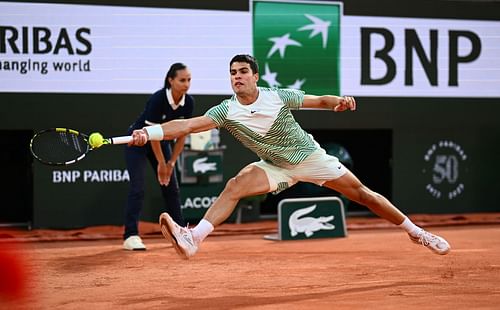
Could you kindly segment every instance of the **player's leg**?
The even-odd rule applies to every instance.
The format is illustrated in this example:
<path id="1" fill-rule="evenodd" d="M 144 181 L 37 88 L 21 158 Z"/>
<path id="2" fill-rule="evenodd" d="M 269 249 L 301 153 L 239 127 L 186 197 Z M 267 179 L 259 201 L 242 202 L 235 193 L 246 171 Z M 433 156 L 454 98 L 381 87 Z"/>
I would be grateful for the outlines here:
<path id="1" fill-rule="evenodd" d="M 345 195 L 349 199 L 367 207 L 375 214 L 389 221 L 394 224 L 398 225 L 408 233 L 413 242 L 422 244 L 438 254 L 448 254 L 450 247 L 446 240 L 438 236 L 432 234 L 415 225 L 399 210 L 387 199 L 383 196 L 371 190 L 359 181 L 359 179 L 351 172 L 348 169 L 343 176 L 324 183 L 323 186 L 330 188 Z"/>
<path id="2" fill-rule="evenodd" d="M 266 172 L 255 165 L 251 164 L 244 168 L 234 177 L 227 182 L 224 189 L 214 203 L 207 211 L 204 217 L 193 230 L 177 225 L 168 214 L 164 213 L 160 216 L 160 225 L 163 235 L 172 242 L 175 249 L 180 256 L 186 259 L 192 256 L 197 252 L 199 244 L 213 231 L 214 227 L 222 223 L 230 216 L 240 199 L 245 197 L 252 196 L 269 192 L 271 188 Z"/>
<path id="3" fill-rule="evenodd" d="M 371 190 L 359 181 L 357 177 L 348 170 L 347 170 L 345 174 L 337 179 L 331 180 L 323 184 L 324 186 L 337 191 L 341 193 L 349 199 L 367 207 L 378 216 L 387 220 L 394 224 L 398 225 L 402 223 L 406 217 L 403 213 L 396 208 L 390 201 L 383 196 Z"/>
<path id="4" fill-rule="evenodd" d="M 265 171 L 255 165 L 251 164 L 244 168 L 234 177 L 227 182 L 225 187 L 219 196 L 205 214 L 204 219 L 210 222 L 214 226 L 220 225 L 222 223 L 231 215 L 239 200 L 245 197 L 253 196 L 270 192 L 270 187 Z"/>
<path id="5" fill-rule="evenodd" d="M 373 212 L 381 217 L 386 219 L 395 224 L 401 224 L 404 220 L 405 216 L 384 197 L 381 195 L 372 191 L 361 183 L 335 156 L 328 155 L 324 149 L 318 149 L 296 167 L 292 171 L 293 176 L 301 181 L 310 182 L 333 189 L 343 194 L 348 198 L 370 208 Z"/>

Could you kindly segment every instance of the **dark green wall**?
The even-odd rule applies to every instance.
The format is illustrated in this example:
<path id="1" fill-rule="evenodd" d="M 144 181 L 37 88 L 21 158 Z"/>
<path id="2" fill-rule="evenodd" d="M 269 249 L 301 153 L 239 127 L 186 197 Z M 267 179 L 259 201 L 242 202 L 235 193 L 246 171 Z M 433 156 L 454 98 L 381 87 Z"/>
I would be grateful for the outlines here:
<path id="1" fill-rule="evenodd" d="M 390 177 L 372 175 L 355 164 L 353 169 L 360 179 L 378 191 L 386 191 L 398 207 L 409 213 L 451 213 L 489 211 L 499 211 L 494 194 L 500 187 L 497 175 L 500 150 L 500 98 L 487 99 L 465 98 L 404 98 L 358 97 L 358 111 L 339 114 L 314 111 L 300 111 L 294 114 L 304 128 L 313 131 L 332 132 L 332 138 L 343 130 L 390 130 L 392 139 L 391 156 L 383 162 L 375 161 L 373 153 L 380 152 L 373 140 L 353 141 L 367 147 L 356 160 L 368 165 L 389 165 Z M 121 224 L 128 182 L 81 182 L 76 184 L 52 184 L 53 169 L 36 163 L 27 166 L 13 166 L 13 161 L 5 160 L 3 164 L 8 166 L 6 179 L 11 180 L 24 174 L 29 179 L 25 183 L 24 194 L 3 188 L 2 196 L 7 198 L 1 208 L 30 209 L 20 205 L 32 202 L 34 227 L 68 228 L 105 224 Z M 106 136 L 123 135 L 128 126 L 142 110 L 148 95 L 51 94 L 0 93 L 0 132 L 4 135 L 26 137 L 28 133 L 55 126 L 71 127 L 85 132 L 100 131 Z M 352 0 L 343 2 L 344 15 L 500 20 L 500 2 L 488 1 L 441 1 Z M 431 146 L 443 140 L 456 142 L 468 157 L 459 163 L 457 183 L 463 183 L 464 191 L 454 199 L 433 197 L 426 188 L 432 178 L 434 163 L 425 161 L 424 157 Z M 88 1 L 28 1 L 35 2 L 70 3 L 133 6 L 214 9 L 249 11 L 249 0 L 212 1 L 196 0 L 162 1 L 148 0 L 139 2 L 130 0 Z M 83 171 L 124 170 L 123 146 L 112 146 L 97 150 L 82 162 L 63 169 Z M 223 130 L 221 140 L 227 147 L 223 166 L 225 180 L 234 175 L 244 165 L 258 158 L 239 144 Z M 150 170 L 143 218 L 155 222 L 162 209 L 160 193 Z M 190 196 L 216 195 L 222 188 L 222 184 L 209 186 L 182 185 L 183 200 Z M 197 96 L 197 103 L 195 114 L 199 115 L 218 102 L 226 96 Z M 9 144 L 0 151 L 2 158 L 10 158 L 16 146 Z M 444 193 L 452 189 L 449 184 L 438 187 Z M 28 141 L 24 139 L 18 143 L 28 150 Z M 160 84 L 152 85 L 151 92 Z M 377 184 L 388 185 L 379 188 Z"/>
<path id="2" fill-rule="evenodd" d="M 388 129 L 392 131 L 392 183 L 392 191 L 390 195 L 397 206 L 407 213 L 448 213 L 498 211 L 495 194 L 500 186 L 496 171 L 500 170 L 500 122 L 496 119 L 500 112 L 500 99 L 471 99 L 403 98 L 365 98 L 359 97 L 357 111 L 340 113 L 313 111 L 294 111 L 297 120 L 308 130 L 327 130 L 352 129 L 365 130 Z M 0 102 L 4 108 L 1 115 L 0 130 L 36 130 L 56 126 L 70 127 L 86 132 L 99 131 L 108 136 L 125 134 L 126 128 L 142 110 L 148 95 L 23 94 L 5 94 L 0 94 Z M 33 163 L 34 185 L 34 227 L 68 227 L 108 224 L 121 224 L 128 182 L 78 182 L 74 184 L 55 184 L 51 182 L 53 168 Z M 429 148 L 440 140 L 450 140 L 460 145 L 467 156 L 467 160 L 460 162 L 459 181 L 465 185 L 464 191 L 454 199 L 443 197 L 436 199 L 425 190 L 432 177 L 432 164 L 424 162 L 424 156 Z M 64 169 L 71 170 L 124 170 L 123 146 L 110 146 L 94 151 L 84 161 Z M 226 148 L 223 171 L 225 180 L 234 175 L 246 164 L 258 159 L 252 153 L 245 149 L 223 129 L 221 139 Z M 158 213 L 162 210 L 160 193 L 150 170 L 144 214 L 145 219 L 155 221 Z M 221 101 L 225 96 L 195 96 L 197 105 L 195 114 L 200 115 L 213 105 Z M 372 152 L 378 152 L 371 141 L 366 141 L 367 145 L 365 157 L 359 160 L 370 162 Z M 192 185 L 183 185 L 183 198 L 193 192 L 205 190 Z M 215 197 L 222 188 L 222 184 L 206 190 Z M 362 171 L 355 171 L 361 180 L 366 182 Z"/>
<path id="3" fill-rule="evenodd" d="M 401 210 L 411 213 L 443 213 L 493 211 L 499 211 L 492 193 L 496 192 L 500 187 L 496 173 L 500 168 L 498 161 L 500 154 L 500 123 L 497 118 L 500 112 L 500 99 L 455 98 L 451 99 L 425 98 L 358 98 L 358 111 L 354 113 L 330 114 L 319 112 L 304 112 L 297 118 L 305 128 L 329 128 L 388 129 L 393 130 L 392 185 L 392 199 Z M 429 148 L 440 140 L 449 140 L 459 144 L 467 156 L 466 160 L 460 162 L 458 182 L 463 182 L 466 190 L 454 199 L 443 197 L 436 199 L 426 191 L 426 185 L 431 182 L 433 163 L 425 162 L 424 157 Z M 369 161 L 370 153 L 378 150 L 366 148 L 366 157 Z M 441 187 L 444 193 L 452 190 L 443 184 Z M 360 179 L 363 180 L 363 175 L 359 174 Z"/>
<path id="4" fill-rule="evenodd" d="M 66 167 L 49 167 L 33 161 L 32 167 L 20 167 L 10 173 L 22 173 L 23 169 L 33 171 L 33 190 L 29 186 L 25 190 L 27 196 L 33 192 L 33 227 L 71 228 L 92 225 L 121 224 L 123 220 L 123 209 L 126 199 L 128 181 L 101 182 L 88 180 L 84 182 L 83 177 L 84 171 L 123 171 L 125 167 L 123 147 L 118 145 L 101 148 L 89 154 L 82 162 Z M 125 135 L 128 127 L 142 111 L 149 95 L 65 94 L 28 94 L 0 93 L 0 102 L 4 108 L 0 117 L 0 131 L 9 130 L 6 134 L 29 130 L 34 132 L 51 127 L 68 127 L 87 133 L 98 131 L 107 136 Z M 250 162 L 256 159 L 255 155 L 237 145 L 233 145 L 234 141 L 226 132 L 222 132 L 222 140 L 228 147 L 223 169 L 225 176 L 235 175 L 243 162 Z M 143 217 L 146 220 L 156 221 L 158 214 L 163 210 L 161 194 L 151 169 L 147 169 L 148 179 Z M 191 195 L 195 197 L 206 196 L 216 196 L 223 189 L 223 183 L 209 186 L 183 185 L 183 201 Z M 215 103 L 219 103 L 225 96 L 196 96 L 195 114 L 199 116 Z M 78 171 L 81 177 L 70 183 L 63 182 L 54 184 L 52 180 L 54 171 Z M 199 218 L 204 210 L 188 210 L 187 217 Z M 31 202 L 14 198 L 10 200 L 22 205 Z M 28 152 L 29 145 L 28 141 L 19 141 Z M 19 208 L 22 206 L 10 205 L 7 208 Z M 9 149 L 3 149 L 1 153 L 10 153 Z"/>

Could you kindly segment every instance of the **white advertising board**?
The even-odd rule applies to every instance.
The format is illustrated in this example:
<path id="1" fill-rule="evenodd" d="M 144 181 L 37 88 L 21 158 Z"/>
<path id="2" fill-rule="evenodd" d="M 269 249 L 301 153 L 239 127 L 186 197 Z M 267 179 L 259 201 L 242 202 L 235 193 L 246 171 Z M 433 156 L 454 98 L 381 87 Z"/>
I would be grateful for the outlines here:
<path id="1" fill-rule="evenodd" d="M 163 85 L 165 74 L 172 63 L 183 62 L 191 69 L 193 77 L 191 94 L 223 94 L 231 92 L 229 80 L 229 60 L 237 53 L 251 53 L 251 15 L 247 12 L 231 12 L 207 10 L 198 10 L 55 4 L 14 3 L 2 2 L 0 6 L 0 92 L 60 92 L 83 93 L 149 93 Z"/>
<path id="2" fill-rule="evenodd" d="M 137 93 L 149 93 L 161 86 L 168 67 L 175 62 L 182 62 L 188 65 L 193 75 L 191 94 L 231 94 L 227 62 L 236 54 L 253 53 L 252 12 L 158 8 L 0 2 L 0 92 Z M 342 16 L 340 46 L 340 93 L 358 96 L 447 97 L 500 97 L 500 22 L 492 21 L 382 17 Z"/>
<path id="3" fill-rule="evenodd" d="M 342 93 L 363 96 L 443 97 L 500 97 L 500 22 L 488 21 L 454 20 L 405 18 L 345 16 L 342 24 L 341 59 Z M 421 61 L 416 51 L 420 49 L 424 62 Z M 423 63 L 427 63 L 427 71 L 425 71 Z M 419 43 L 421 48 L 416 47 Z"/>

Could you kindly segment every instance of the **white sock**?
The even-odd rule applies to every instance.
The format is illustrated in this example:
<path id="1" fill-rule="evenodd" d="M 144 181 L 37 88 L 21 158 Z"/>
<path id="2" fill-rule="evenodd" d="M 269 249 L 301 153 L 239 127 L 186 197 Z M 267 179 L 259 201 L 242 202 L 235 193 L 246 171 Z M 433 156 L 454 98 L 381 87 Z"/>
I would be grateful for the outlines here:
<path id="1" fill-rule="evenodd" d="M 192 230 L 192 235 L 196 243 L 199 244 L 214 230 L 214 226 L 208 221 L 204 219 L 202 219 Z"/>
<path id="2" fill-rule="evenodd" d="M 403 229 L 409 234 L 415 237 L 416 237 L 419 232 L 420 232 L 421 228 L 416 225 L 407 217 L 405 217 L 404 221 L 400 224 L 398 226 Z"/>

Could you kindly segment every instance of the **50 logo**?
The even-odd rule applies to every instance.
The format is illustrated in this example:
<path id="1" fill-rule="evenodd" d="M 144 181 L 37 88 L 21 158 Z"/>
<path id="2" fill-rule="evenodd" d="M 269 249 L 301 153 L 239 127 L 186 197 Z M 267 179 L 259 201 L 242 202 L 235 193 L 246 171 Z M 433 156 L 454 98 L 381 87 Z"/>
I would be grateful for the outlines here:
<path id="1" fill-rule="evenodd" d="M 443 197 L 447 197 L 450 200 L 455 198 L 464 192 L 465 186 L 461 181 L 461 177 L 465 170 L 464 163 L 467 159 L 467 155 L 459 144 L 448 140 L 441 140 L 429 148 L 424 156 L 424 159 L 427 165 L 423 172 L 429 175 L 430 181 L 426 186 L 426 190 L 434 197 L 438 199 Z"/>

